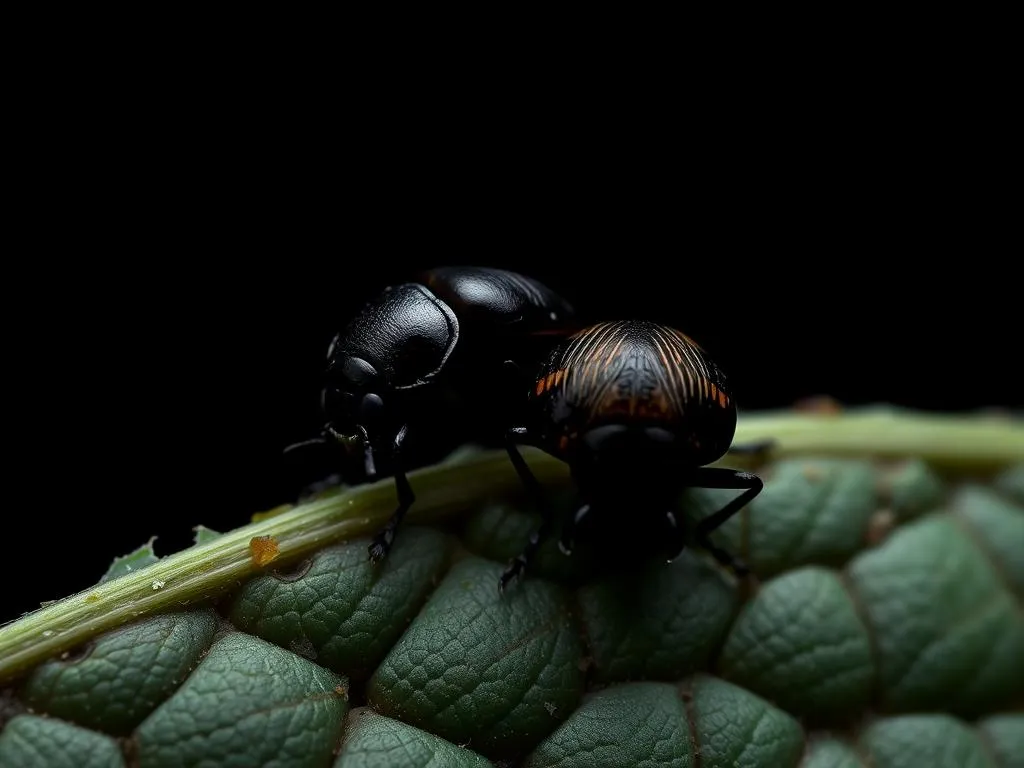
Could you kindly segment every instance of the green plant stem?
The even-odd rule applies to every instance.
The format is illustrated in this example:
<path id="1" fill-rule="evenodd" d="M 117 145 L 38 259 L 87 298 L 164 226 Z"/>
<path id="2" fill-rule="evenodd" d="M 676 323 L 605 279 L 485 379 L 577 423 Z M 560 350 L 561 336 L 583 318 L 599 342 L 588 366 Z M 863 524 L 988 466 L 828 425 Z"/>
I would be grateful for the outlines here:
<path id="1" fill-rule="evenodd" d="M 735 443 L 774 439 L 778 445 L 772 456 L 780 457 L 804 454 L 885 458 L 916 457 L 924 460 L 941 470 L 955 472 L 987 472 L 1024 460 L 1024 422 L 1004 415 L 959 415 L 926 413 L 880 406 L 854 410 L 834 415 L 803 413 L 789 411 L 765 412 L 741 416 Z"/>
<path id="2" fill-rule="evenodd" d="M 90 638 L 140 617 L 163 611 L 182 609 L 208 600 L 263 570 L 287 565 L 328 544 L 364 535 L 381 527 L 396 505 L 393 483 L 387 480 L 350 489 L 338 495 L 298 506 L 269 519 L 234 530 L 214 540 L 161 559 L 157 563 L 44 607 L 0 629 L 0 682 L 8 681 L 45 659 L 74 648 Z M 991 417 L 931 415 L 878 408 L 833 415 L 819 415 L 785 412 L 742 415 L 735 439 L 738 444 L 774 439 L 773 458 L 805 454 L 893 458 L 903 456 L 920 457 L 943 469 L 987 472 L 1024 460 L 1024 423 Z M 491 451 L 416 471 L 409 476 L 417 497 L 409 520 L 425 522 L 451 517 L 476 506 L 488 496 L 499 496 L 519 489 L 519 481 L 504 453 Z M 544 483 L 564 482 L 568 476 L 565 465 L 533 449 L 525 454 L 539 479 Z M 279 547 L 278 558 L 263 567 L 254 561 L 249 542 L 260 536 L 272 536 Z M 727 457 L 720 464 L 742 464 Z"/>

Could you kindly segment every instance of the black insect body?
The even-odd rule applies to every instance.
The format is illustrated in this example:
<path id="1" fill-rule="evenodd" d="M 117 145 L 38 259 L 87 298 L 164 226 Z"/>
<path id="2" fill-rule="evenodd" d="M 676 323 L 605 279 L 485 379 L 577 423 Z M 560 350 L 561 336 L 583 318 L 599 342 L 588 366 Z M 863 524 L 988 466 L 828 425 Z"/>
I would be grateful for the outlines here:
<path id="1" fill-rule="evenodd" d="M 346 477 L 355 482 L 392 474 L 400 505 L 370 546 L 370 558 L 377 562 L 386 556 L 402 520 L 415 498 L 406 476 L 409 444 L 451 447 L 471 439 L 499 444 L 514 416 L 511 373 L 518 369 L 535 367 L 553 342 L 548 334 L 568 325 L 574 313 L 571 306 L 551 290 L 527 276 L 494 268 L 444 267 L 427 271 L 419 281 L 386 288 L 334 338 L 329 348 L 325 385 L 322 395 L 326 435 L 358 449 L 362 478 Z"/>
<path id="2" fill-rule="evenodd" d="M 724 374 L 692 339 L 672 328 L 645 321 L 621 321 L 596 324 L 571 336 L 555 347 L 540 368 L 527 398 L 525 422 L 508 432 L 508 452 L 524 484 L 533 492 L 542 515 L 542 524 L 500 579 L 502 588 L 525 569 L 556 521 L 536 481 L 518 451 L 517 444 L 533 445 L 567 462 L 584 504 L 563 527 L 560 544 L 565 552 L 571 551 L 576 526 L 585 520 L 593 523 L 629 509 L 645 519 L 636 521 L 659 530 L 655 547 L 672 559 L 681 552 L 689 536 L 673 510 L 680 491 L 687 487 L 742 489 L 743 493 L 696 525 L 691 537 L 722 563 L 743 574 L 744 564 L 711 543 L 707 536 L 761 492 L 762 479 L 748 472 L 706 466 L 729 452 L 737 422 L 737 410 Z"/>

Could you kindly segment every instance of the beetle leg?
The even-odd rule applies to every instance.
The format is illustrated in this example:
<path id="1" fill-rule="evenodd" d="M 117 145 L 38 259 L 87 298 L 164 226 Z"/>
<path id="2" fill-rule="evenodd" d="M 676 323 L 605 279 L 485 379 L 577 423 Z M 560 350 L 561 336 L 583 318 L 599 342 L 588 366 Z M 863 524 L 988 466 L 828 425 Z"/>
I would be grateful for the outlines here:
<path id="1" fill-rule="evenodd" d="M 524 391 L 524 387 L 528 386 L 527 379 L 521 366 L 513 360 L 505 360 L 502 365 L 501 376 L 502 385 L 506 388 L 506 394 L 510 397 L 521 395 Z"/>
<path id="2" fill-rule="evenodd" d="M 414 495 L 405 473 L 401 458 L 401 449 L 407 433 L 407 426 L 403 425 L 396 435 L 393 444 L 394 478 L 399 505 L 383 528 L 375 537 L 368 550 L 371 561 L 377 563 L 384 559 L 392 546 L 397 530 L 407 512 L 416 499 Z"/>
<path id="3" fill-rule="evenodd" d="M 530 439 L 525 427 L 515 427 L 508 430 L 506 437 L 506 449 L 520 479 L 532 497 L 542 519 L 541 523 L 531 534 L 522 552 L 513 559 L 500 578 L 498 591 L 503 592 L 508 583 L 520 576 L 532 560 L 543 539 L 549 534 L 553 521 L 553 514 L 548 504 L 542 488 L 518 450 L 517 443 Z"/>
<path id="4" fill-rule="evenodd" d="M 764 486 L 760 477 L 751 473 L 723 468 L 705 467 L 695 470 L 687 479 L 687 484 L 694 487 L 721 489 L 744 489 L 743 493 L 733 499 L 721 509 L 701 520 L 695 527 L 694 536 L 697 543 L 711 554 L 723 565 L 729 567 L 739 576 L 743 576 L 750 572 L 747 566 L 739 559 L 712 544 L 709 539 L 709 534 L 722 525 L 759 494 Z"/>
<path id="5" fill-rule="evenodd" d="M 577 525 L 590 513 L 590 504 L 583 504 L 569 520 L 565 522 L 558 545 L 563 554 L 567 556 L 571 555 L 574 547 L 574 538 Z"/>
<path id="6" fill-rule="evenodd" d="M 685 546 L 686 539 L 684 529 L 679 523 L 674 512 L 670 510 L 666 514 L 666 521 L 668 525 L 668 531 L 666 535 L 666 540 L 665 551 L 669 562 L 675 560 L 682 552 Z"/>

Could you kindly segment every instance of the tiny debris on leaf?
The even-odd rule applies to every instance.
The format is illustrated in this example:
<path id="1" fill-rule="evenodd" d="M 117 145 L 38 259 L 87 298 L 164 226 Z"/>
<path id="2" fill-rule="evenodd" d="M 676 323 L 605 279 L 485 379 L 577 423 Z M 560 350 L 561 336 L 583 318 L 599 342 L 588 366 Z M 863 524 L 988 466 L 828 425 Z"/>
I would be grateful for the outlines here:
<path id="1" fill-rule="evenodd" d="M 843 413 L 843 407 L 841 403 L 832 397 L 824 395 L 805 398 L 794 403 L 793 410 L 799 412 L 821 415 L 839 415 Z"/>
<path id="2" fill-rule="evenodd" d="M 820 482 L 826 475 L 820 467 L 812 464 L 807 464 L 802 467 L 802 473 L 806 480 L 812 483 Z"/>
<path id="3" fill-rule="evenodd" d="M 276 540 L 272 535 L 254 537 L 250 540 L 249 545 L 253 562 L 257 566 L 263 566 L 275 560 L 279 553 L 279 547 Z"/>
<path id="4" fill-rule="evenodd" d="M 865 535 L 866 543 L 871 546 L 876 546 L 882 542 L 894 528 L 896 523 L 896 517 L 890 509 L 884 508 L 874 512 L 869 520 Z"/>
<path id="5" fill-rule="evenodd" d="M 154 580 L 152 583 L 152 589 L 157 590 L 162 589 L 166 585 L 166 581 L 160 580 Z"/>

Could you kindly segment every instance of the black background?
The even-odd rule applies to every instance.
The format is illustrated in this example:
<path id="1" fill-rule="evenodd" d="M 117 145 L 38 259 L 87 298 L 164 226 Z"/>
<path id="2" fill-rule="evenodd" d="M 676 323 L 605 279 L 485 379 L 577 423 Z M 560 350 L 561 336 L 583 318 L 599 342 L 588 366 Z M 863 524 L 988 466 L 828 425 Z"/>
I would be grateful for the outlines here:
<path id="1" fill-rule="evenodd" d="M 1002 121 L 977 111 L 968 124 L 933 120 L 890 104 L 869 108 L 861 119 L 825 120 L 820 110 L 792 111 L 784 123 L 706 123 L 697 135 L 591 132 L 502 131 L 489 122 L 447 133 L 348 111 L 344 120 L 318 103 L 251 102 L 218 102 L 221 93 L 179 99 L 180 112 L 152 109 L 128 127 L 54 135 L 49 161 L 26 181 L 23 197 L 35 237 L 22 262 L 32 275 L 6 281 L 7 304 L 18 309 L 10 326 L 6 537 L 16 578 L 1 620 L 94 584 L 113 558 L 155 535 L 161 555 L 188 545 L 193 525 L 230 528 L 289 497 L 281 449 L 317 430 L 320 369 L 330 337 L 380 287 L 437 264 L 480 264 L 517 269 L 545 281 L 596 320 L 634 316 L 671 323 L 701 342 L 731 378 L 742 410 L 780 407 L 825 393 L 849 404 L 887 402 L 939 411 L 1021 406 L 1019 236 L 1004 186 Z"/>

